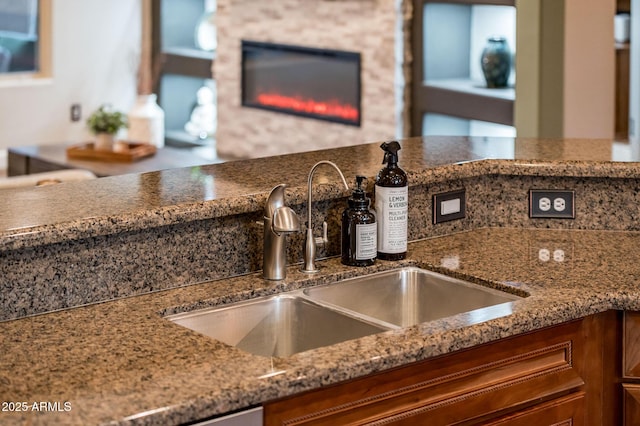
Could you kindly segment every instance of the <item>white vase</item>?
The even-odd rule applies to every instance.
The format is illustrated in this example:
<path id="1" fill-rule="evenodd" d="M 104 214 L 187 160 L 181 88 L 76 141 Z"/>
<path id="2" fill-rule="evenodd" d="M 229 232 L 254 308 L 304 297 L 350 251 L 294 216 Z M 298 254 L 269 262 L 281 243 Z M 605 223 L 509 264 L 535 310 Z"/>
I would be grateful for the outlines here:
<path id="1" fill-rule="evenodd" d="M 138 95 L 135 105 L 128 114 L 128 134 L 127 139 L 132 142 L 148 143 L 160 147 L 164 147 L 164 112 L 161 107 L 157 104 L 157 94 Z"/>
<path id="2" fill-rule="evenodd" d="M 94 147 L 95 150 L 104 151 L 113 151 L 114 142 L 115 138 L 113 134 L 107 133 L 98 133 L 95 140 Z"/>

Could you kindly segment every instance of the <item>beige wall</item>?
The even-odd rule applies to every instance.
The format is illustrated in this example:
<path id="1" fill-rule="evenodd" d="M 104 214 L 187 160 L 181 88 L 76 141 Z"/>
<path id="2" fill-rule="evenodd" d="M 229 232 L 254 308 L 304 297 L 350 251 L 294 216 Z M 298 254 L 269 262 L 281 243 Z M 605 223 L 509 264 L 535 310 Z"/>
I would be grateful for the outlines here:
<path id="1" fill-rule="evenodd" d="M 616 7 L 615 0 L 565 0 L 564 81 L 564 137 L 613 137 L 615 126 L 615 53 L 613 35 L 613 24 Z"/>
<path id="2" fill-rule="evenodd" d="M 48 75 L 36 78 L 21 78 L 10 75 L 0 75 L 0 148 L 37 144 L 76 143 L 86 140 L 89 136 L 84 120 L 93 109 L 106 102 L 111 103 L 117 108 L 127 111 L 135 100 L 137 56 L 140 49 L 141 25 L 140 2 L 129 0 L 41 0 L 51 6 L 51 32 L 45 36 L 51 44 L 51 69 Z M 70 107 L 72 103 L 81 103 L 84 118 L 79 122 L 70 122 Z"/>
<path id="3" fill-rule="evenodd" d="M 517 0 L 518 19 L 517 24 L 518 37 L 517 82 L 516 89 L 515 120 L 518 136 L 529 137 L 563 137 L 610 138 L 614 135 L 615 93 L 615 54 L 613 36 L 613 18 L 615 11 L 615 0 Z"/>
<path id="4" fill-rule="evenodd" d="M 403 85 L 396 81 L 396 25 L 403 15 L 396 10 L 401 1 L 385 0 L 343 0 L 339 1 L 319 0 L 283 0 L 273 1 L 251 0 L 218 0 L 216 23 L 218 34 L 218 48 L 214 69 L 218 92 L 218 128 L 216 137 L 218 149 L 222 155 L 254 157 L 350 145 L 393 138 L 398 126 L 396 89 L 402 90 Z M 356 127 L 242 107 L 240 80 L 241 44 L 242 39 L 360 52 L 362 69 L 362 114 L 361 127 Z"/>

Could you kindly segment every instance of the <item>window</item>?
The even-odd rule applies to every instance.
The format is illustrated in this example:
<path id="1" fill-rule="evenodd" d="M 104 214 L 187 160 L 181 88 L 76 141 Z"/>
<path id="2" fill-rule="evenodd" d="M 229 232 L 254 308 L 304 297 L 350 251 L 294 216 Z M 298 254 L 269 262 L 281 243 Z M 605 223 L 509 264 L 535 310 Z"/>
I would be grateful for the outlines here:
<path id="1" fill-rule="evenodd" d="M 47 71 L 48 65 L 44 54 L 51 49 L 42 43 L 43 30 L 48 30 L 48 25 L 50 13 L 43 10 L 49 2 L 41 2 L 37 0 L 0 0 L 0 74 L 15 73 L 42 73 Z"/>

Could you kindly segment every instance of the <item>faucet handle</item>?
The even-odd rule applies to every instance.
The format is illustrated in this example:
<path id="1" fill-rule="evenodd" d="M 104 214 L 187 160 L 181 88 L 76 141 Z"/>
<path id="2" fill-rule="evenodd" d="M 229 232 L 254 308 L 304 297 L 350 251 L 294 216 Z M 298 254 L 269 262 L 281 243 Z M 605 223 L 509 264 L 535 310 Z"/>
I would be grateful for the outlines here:
<path id="1" fill-rule="evenodd" d="M 272 230 L 277 234 L 285 233 L 296 232 L 300 230 L 300 226 L 299 219 L 297 215 L 291 208 L 286 206 L 278 207 L 273 213 L 272 224 Z"/>
<path id="2" fill-rule="evenodd" d="M 315 240 L 316 244 L 319 244 L 323 245 L 328 243 L 328 226 L 326 221 L 323 221 L 322 228 L 322 236 L 318 237 L 315 237 Z"/>

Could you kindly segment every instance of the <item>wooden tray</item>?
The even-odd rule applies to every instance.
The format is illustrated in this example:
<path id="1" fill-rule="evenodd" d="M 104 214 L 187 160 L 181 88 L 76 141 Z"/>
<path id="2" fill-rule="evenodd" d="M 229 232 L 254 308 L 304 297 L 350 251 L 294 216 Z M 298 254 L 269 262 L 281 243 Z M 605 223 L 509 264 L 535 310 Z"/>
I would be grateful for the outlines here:
<path id="1" fill-rule="evenodd" d="M 147 157 L 152 156 L 156 153 L 157 149 L 155 145 L 124 141 L 119 141 L 115 143 L 113 151 L 107 151 L 95 150 L 93 142 L 85 143 L 68 147 L 66 150 L 67 157 L 71 159 L 77 159 L 92 160 L 110 162 L 134 162 Z"/>

